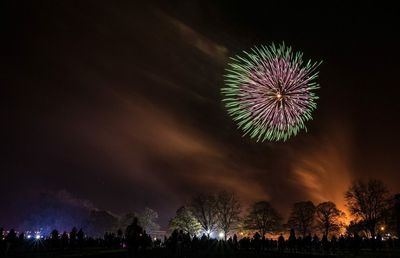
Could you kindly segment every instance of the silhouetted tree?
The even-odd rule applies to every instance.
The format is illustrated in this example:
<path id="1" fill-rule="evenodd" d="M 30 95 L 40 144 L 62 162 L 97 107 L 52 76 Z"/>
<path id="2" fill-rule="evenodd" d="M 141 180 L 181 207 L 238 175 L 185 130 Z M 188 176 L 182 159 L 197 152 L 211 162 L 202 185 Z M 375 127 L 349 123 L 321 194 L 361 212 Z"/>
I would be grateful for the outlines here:
<path id="1" fill-rule="evenodd" d="M 364 221 L 358 221 L 352 220 L 346 227 L 346 233 L 349 235 L 357 235 L 355 234 L 365 237 L 367 237 L 366 225 L 365 225 Z"/>
<path id="2" fill-rule="evenodd" d="M 254 230 L 258 230 L 263 237 L 267 233 L 276 232 L 281 227 L 282 223 L 282 218 L 279 214 L 271 205 L 268 201 L 261 201 L 253 204 L 244 222 L 246 229 Z"/>
<path id="3" fill-rule="evenodd" d="M 328 236 L 330 233 L 339 231 L 343 224 L 340 220 L 346 215 L 342 211 L 337 208 L 335 203 L 331 202 L 327 201 L 329 202 L 323 202 L 319 204 L 316 208 L 316 222 L 317 226 L 321 231 L 324 235 Z"/>
<path id="4" fill-rule="evenodd" d="M 191 202 L 191 209 L 194 215 L 201 225 L 205 233 L 206 231 L 208 238 L 211 232 L 216 229 L 217 223 L 217 210 L 216 197 L 211 194 L 206 194 L 202 193 L 194 196 Z"/>
<path id="5" fill-rule="evenodd" d="M 173 230 L 181 230 L 185 233 L 189 234 L 192 237 L 196 236 L 200 231 L 201 229 L 201 225 L 198 221 L 193 215 L 191 210 L 186 208 L 187 207 L 181 206 L 176 212 L 176 216 L 170 220 L 169 225 L 170 229 Z"/>
<path id="6" fill-rule="evenodd" d="M 149 232 L 151 232 L 155 230 L 159 230 L 160 226 L 156 223 L 156 221 L 158 218 L 158 213 L 152 209 L 147 207 L 146 207 L 142 213 L 137 214 L 138 221 L 140 226 L 146 231 Z"/>
<path id="7" fill-rule="evenodd" d="M 236 196 L 233 192 L 221 191 L 217 196 L 217 200 L 216 204 L 217 210 L 217 221 L 219 228 L 223 231 L 225 241 L 227 238 L 227 236 L 231 230 L 235 228 L 240 219 L 241 208 L 241 204 Z"/>
<path id="8" fill-rule="evenodd" d="M 388 210 L 389 191 L 383 182 L 375 179 L 372 179 L 367 182 L 361 181 L 354 181 L 345 194 L 346 201 L 351 214 L 365 222 L 365 225 L 369 232 L 371 237 L 375 237 L 376 233 L 376 229 L 378 224 L 383 218 L 384 213 Z"/>
<path id="9" fill-rule="evenodd" d="M 311 232 L 314 220 L 315 210 L 316 209 L 314 205 L 311 201 L 301 201 L 303 202 L 298 202 L 294 204 L 288 220 L 288 226 L 289 226 L 294 229 L 301 234 L 303 238 L 308 234 Z"/>
<path id="10" fill-rule="evenodd" d="M 124 214 L 119 217 L 117 222 L 114 228 L 115 230 L 120 229 L 126 229 L 132 222 L 135 217 L 138 215 L 133 212 L 129 212 Z"/>
<path id="11" fill-rule="evenodd" d="M 108 211 L 100 210 L 92 210 L 88 218 L 85 223 L 84 222 L 85 226 L 84 228 L 88 235 L 98 237 L 103 236 L 105 232 L 111 231 L 115 228 L 118 223 L 118 218 L 109 212 Z M 133 217 L 130 221 L 131 223 L 132 221 Z"/>

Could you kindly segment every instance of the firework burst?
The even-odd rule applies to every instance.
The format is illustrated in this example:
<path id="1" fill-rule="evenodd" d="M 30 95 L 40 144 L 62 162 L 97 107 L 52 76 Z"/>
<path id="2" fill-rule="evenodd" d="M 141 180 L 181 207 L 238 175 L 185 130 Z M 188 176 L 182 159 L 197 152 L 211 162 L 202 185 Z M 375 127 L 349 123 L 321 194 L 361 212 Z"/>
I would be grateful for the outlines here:
<path id="1" fill-rule="evenodd" d="M 312 91 L 320 87 L 315 80 L 318 76 L 317 68 L 322 62 L 303 61 L 303 55 L 300 51 L 295 53 L 283 43 L 276 47 L 275 45 L 255 47 L 248 52 L 244 51 L 242 56 L 233 57 L 225 76 L 225 87 L 222 88 L 223 100 L 229 114 L 243 131 L 245 135 L 249 135 L 259 141 L 269 140 L 274 141 L 286 140 L 295 135 L 302 129 L 306 130 L 305 121 L 312 119 L 311 113 L 316 107 L 317 95 Z"/>

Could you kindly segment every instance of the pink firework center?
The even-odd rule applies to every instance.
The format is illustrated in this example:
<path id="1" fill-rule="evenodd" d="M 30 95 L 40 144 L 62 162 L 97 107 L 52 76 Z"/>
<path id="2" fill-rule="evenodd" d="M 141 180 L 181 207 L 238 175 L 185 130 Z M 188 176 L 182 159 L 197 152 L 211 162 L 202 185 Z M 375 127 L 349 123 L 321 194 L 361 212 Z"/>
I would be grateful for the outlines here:
<path id="1" fill-rule="evenodd" d="M 285 140 L 298 133 L 300 129 L 306 128 L 304 122 L 311 119 L 311 111 L 317 107 L 315 101 L 317 97 L 312 91 L 319 86 L 314 81 L 317 76 L 316 68 L 321 64 L 308 61 L 304 66 L 301 53 L 292 54 L 291 49 L 282 44 L 277 49 L 275 46 L 256 48 L 249 53 L 245 52 L 247 59 L 237 56 L 231 64 L 226 77 L 226 87 L 222 89 L 225 104 L 230 114 L 244 132 L 257 140 Z"/>

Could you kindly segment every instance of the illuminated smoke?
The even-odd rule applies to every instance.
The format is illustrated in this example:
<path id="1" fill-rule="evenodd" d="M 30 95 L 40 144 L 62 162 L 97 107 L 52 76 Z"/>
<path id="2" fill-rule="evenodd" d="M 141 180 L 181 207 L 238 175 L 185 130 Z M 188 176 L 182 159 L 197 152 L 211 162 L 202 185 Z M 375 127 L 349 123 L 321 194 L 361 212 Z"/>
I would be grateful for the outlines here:
<path id="1" fill-rule="evenodd" d="M 331 128 L 332 132 L 318 143 L 312 144 L 313 148 L 300 154 L 296 154 L 300 156 L 293 168 L 293 182 L 298 185 L 302 192 L 316 204 L 326 201 L 332 201 L 336 203 L 339 208 L 347 213 L 347 222 L 350 219 L 345 205 L 344 194 L 348 187 L 352 179 L 352 165 L 350 161 L 352 152 L 351 139 L 347 130 L 342 128 Z"/>

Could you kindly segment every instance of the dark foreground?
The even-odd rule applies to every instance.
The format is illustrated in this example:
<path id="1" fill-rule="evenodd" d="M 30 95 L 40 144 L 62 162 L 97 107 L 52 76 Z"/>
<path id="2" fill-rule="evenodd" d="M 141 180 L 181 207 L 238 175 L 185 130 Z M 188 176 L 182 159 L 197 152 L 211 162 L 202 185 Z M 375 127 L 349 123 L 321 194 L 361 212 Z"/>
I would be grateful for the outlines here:
<path id="1" fill-rule="evenodd" d="M 278 258 L 283 257 L 292 258 L 319 257 L 332 257 L 344 258 L 351 257 L 370 258 L 375 257 L 379 258 L 392 257 L 400 257 L 400 250 L 384 250 L 374 251 L 366 249 L 364 250 L 360 250 L 356 253 L 347 251 L 327 254 L 322 252 L 294 252 L 273 250 L 265 251 L 245 250 L 230 250 L 221 246 L 218 248 L 212 248 L 215 250 L 179 251 L 173 251 L 163 248 L 157 248 L 140 252 L 135 254 L 129 253 L 127 249 L 113 249 L 91 248 L 76 250 L 53 251 L 41 252 L 32 252 L 20 253 L 7 256 L 8 257 L 50 258 L 85 257 L 120 258 L 140 257 L 145 258 L 161 257 L 170 258 L 194 258 L 207 257 L 211 258 L 215 257 L 219 257 L 223 258 L 228 257 L 235 257 L 239 258 L 252 257 L 265 257 Z"/>

